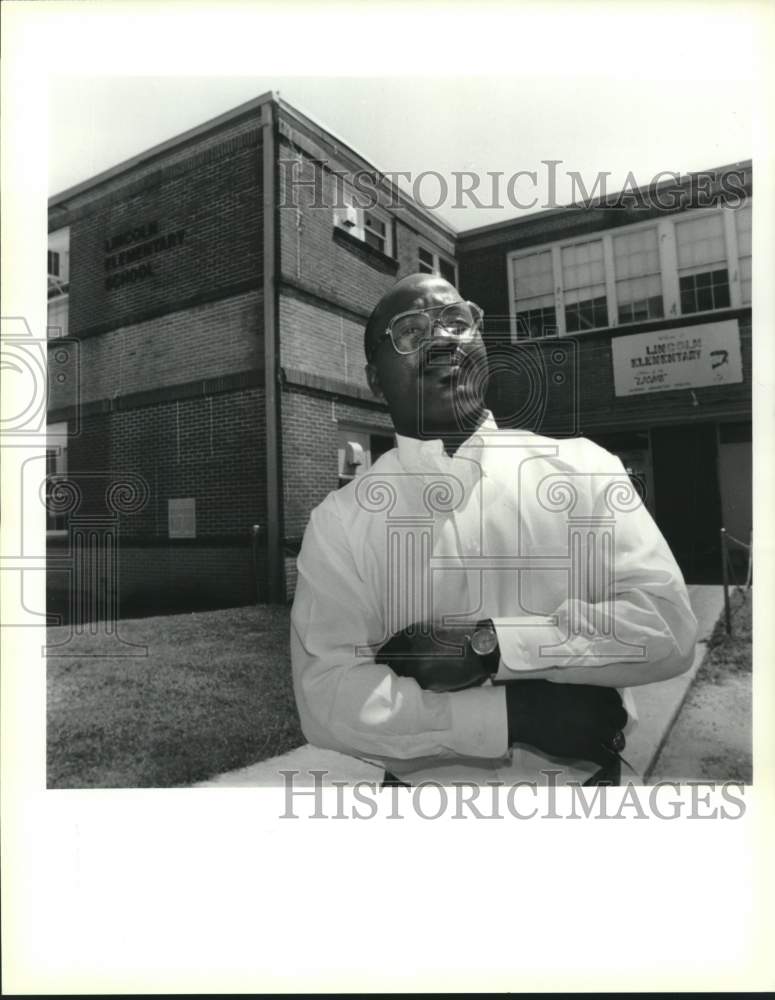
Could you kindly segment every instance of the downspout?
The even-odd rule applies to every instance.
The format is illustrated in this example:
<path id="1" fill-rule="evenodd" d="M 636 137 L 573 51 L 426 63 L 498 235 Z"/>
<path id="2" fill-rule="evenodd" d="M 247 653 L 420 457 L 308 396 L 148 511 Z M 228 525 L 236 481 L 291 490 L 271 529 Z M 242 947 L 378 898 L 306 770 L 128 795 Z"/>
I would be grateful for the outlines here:
<path id="1" fill-rule="evenodd" d="M 274 101 L 266 103 L 262 142 L 263 166 L 263 283 L 264 309 L 264 372 L 266 443 L 267 542 L 266 548 L 268 596 L 271 603 L 286 603 L 284 552 L 281 397 L 280 383 L 278 277 L 280 258 L 279 254 L 280 234 L 278 197 L 277 126 Z"/>

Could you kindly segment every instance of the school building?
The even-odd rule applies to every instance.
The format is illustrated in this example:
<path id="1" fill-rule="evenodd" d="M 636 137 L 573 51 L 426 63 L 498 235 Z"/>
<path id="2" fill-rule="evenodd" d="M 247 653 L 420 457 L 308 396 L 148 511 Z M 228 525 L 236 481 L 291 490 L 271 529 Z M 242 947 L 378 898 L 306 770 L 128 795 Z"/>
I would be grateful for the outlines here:
<path id="1" fill-rule="evenodd" d="M 722 170 L 710 205 L 696 206 L 684 183 L 670 206 L 617 204 L 541 212 L 510 222 L 459 233 L 402 192 L 353 149 L 271 92 L 54 196 L 49 202 L 48 591 L 50 610 L 82 618 L 285 600 L 294 592 L 296 552 L 310 511 L 331 490 L 366 469 L 393 441 L 390 415 L 367 389 L 362 348 L 364 323 L 377 300 L 402 274 L 438 272 L 485 309 L 485 334 L 493 361 L 489 403 L 502 425 L 528 427 L 550 435 L 585 434 L 619 454 L 644 486 L 646 499 L 687 575 L 715 572 L 720 526 L 747 542 L 751 521 L 751 163 L 737 165 L 743 197 L 726 190 Z"/>

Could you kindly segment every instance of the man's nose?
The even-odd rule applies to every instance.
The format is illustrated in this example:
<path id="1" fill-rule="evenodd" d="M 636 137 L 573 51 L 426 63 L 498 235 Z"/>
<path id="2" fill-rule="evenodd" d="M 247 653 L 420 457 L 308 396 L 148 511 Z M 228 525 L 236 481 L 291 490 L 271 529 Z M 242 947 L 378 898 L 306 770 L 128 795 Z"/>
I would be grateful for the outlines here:
<path id="1" fill-rule="evenodd" d="M 434 343 L 448 343 L 454 346 L 466 337 L 468 331 L 459 331 L 451 330 L 443 325 L 437 320 L 432 324 L 431 331 L 432 339 Z"/>

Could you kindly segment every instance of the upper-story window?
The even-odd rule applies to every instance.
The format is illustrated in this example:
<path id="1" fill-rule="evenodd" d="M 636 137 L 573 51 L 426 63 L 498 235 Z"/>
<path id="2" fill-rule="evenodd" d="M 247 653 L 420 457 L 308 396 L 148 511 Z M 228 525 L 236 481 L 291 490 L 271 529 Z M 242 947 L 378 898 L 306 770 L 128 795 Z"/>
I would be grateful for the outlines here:
<path id="1" fill-rule="evenodd" d="M 553 271 L 552 252 L 548 250 L 519 257 L 513 261 L 513 292 L 516 310 L 517 336 L 539 337 L 555 332 L 557 328 Z"/>
<path id="2" fill-rule="evenodd" d="M 730 306 L 729 279 L 723 220 L 720 212 L 695 219 L 689 219 L 675 223 L 676 249 L 682 315 Z"/>
<path id="3" fill-rule="evenodd" d="M 608 322 L 605 277 L 602 240 L 598 239 L 565 247 L 561 251 L 566 331 L 573 332 L 606 326 Z"/>
<path id="4" fill-rule="evenodd" d="M 418 271 L 424 273 L 437 274 L 451 284 L 456 286 L 457 280 L 456 265 L 451 261 L 429 249 L 420 246 L 418 249 Z"/>
<path id="5" fill-rule="evenodd" d="M 613 237 L 613 246 L 618 316 L 620 324 L 664 317 L 664 312 L 657 229 L 654 227 L 627 232 Z"/>
<path id="6" fill-rule="evenodd" d="M 358 239 L 387 256 L 393 256 L 392 229 L 387 214 L 383 214 L 376 210 L 359 208 L 350 192 L 344 192 L 341 200 L 341 204 L 334 208 L 334 225 L 339 227 Z"/>
<path id="7" fill-rule="evenodd" d="M 736 231 L 738 244 L 738 267 L 741 299 L 742 303 L 750 304 L 752 296 L 752 211 L 750 202 L 735 212 Z"/>
<path id="8" fill-rule="evenodd" d="M 556 242 L 508 254 L 509 289 L 513 337 L 519 338 L 569 334 L 741 306 L 751 303 L 751 199 L 743 207 L 693 211 L 615 228 L 586 237 Z"/>

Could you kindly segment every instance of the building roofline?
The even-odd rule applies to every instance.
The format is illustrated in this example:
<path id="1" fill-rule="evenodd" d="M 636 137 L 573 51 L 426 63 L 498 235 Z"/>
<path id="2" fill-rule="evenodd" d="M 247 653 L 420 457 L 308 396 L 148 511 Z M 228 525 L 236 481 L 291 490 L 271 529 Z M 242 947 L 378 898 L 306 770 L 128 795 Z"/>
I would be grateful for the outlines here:
<path id="1" fill-rule="evenodd" d="M 556 217 L 582 209 L 589 210 L 607 207 L 606 201 L 615 200 L 618 195 L 625 194 L 632 196 L 649 193 L 652 189 L 649 184 L 637 188 L 607 193 L 605 200 L 601 197 L 589 202 L 573 202 L 567 205 L 523 214 L 514 218 L 460 231 L 456 234 L 459 240 L 463 240 L 492 233 L 496 233 L 540 220 Z M 707 173 L 717 174 L 737 168 L 752 169 L 752 159 L 747 159 L 728 164 L 689 172 L 680 176 L 679 182 L 682 186 L 689 184 L 691 178 Z M 664 181 L 656 186 L 655 191 L 664 190 L 675 181 Z"/>
<path id="2" fill-rule="evenodd" d="M 380 175 L 381 181 L 399 200 L 429 223 L 454 238 L 459 237 L 459 232 L 451 224 L 417 202 L 392 181 L 371 161 L 352 146 L 326 124 L 313 117 L 307 112 L 284 100 L 278 92 L 277 101 L 279 108 L 297 119 L 308 128 L 322 137 L 334 140 L 335 145 L 361 165 L 377 171 Z"/>
<path id="3" fill-rule="evenodd" d="M 60 204 L 101 184 L 131 170 L 139 165 L 159 157 L 178 147 L 186 145 L 215 128 L 231 123 L 254 112 L 266 104 L 277 100 L 278 96 L 276 91 L 267 91 L 258 97 L 245 102 L 190 129 L 158 144 L 48 198 L 49 209 L 56 207 Z"/>

